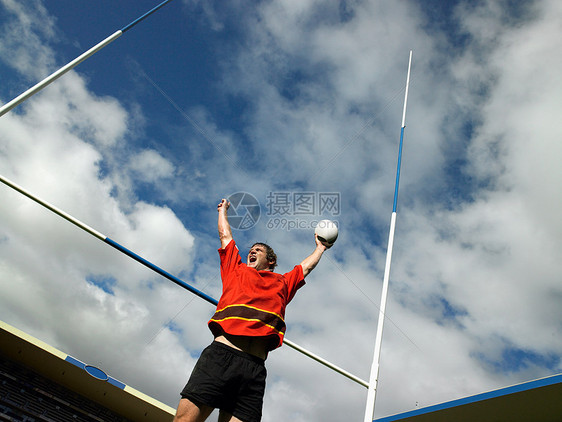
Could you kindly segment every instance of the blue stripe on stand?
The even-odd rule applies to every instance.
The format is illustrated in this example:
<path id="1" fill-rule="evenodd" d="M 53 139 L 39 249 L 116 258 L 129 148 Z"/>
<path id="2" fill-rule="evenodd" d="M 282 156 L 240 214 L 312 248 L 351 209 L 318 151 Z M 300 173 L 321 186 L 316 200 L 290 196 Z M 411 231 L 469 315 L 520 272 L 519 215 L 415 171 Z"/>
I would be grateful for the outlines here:
<path id="1" fill-rule="evenodd" d="M 103 382 L 107 382 L 112 385 L 120 389 L 125 389 L 126 386 L 127 385 L 107 375 L 104 371 L 94 366 L 88 365 L 69 355 L 68 354 L 65 360 L 66 361 L 85 371 L 91 376 Z"/>
<path id="2" fill-rule="evenodd" d="M 472 396 L 415 410 L 396 415 L 381 418 L 373 421 L 375 422 L 390 422 L 399 421 L 411 417 L 469 404 L 490 399 L 534 389 L 555 384 L 562 383 L 562 374 L 557 375 L 528 382 L 511 386 L 496 390 L 479 394 Z"/>

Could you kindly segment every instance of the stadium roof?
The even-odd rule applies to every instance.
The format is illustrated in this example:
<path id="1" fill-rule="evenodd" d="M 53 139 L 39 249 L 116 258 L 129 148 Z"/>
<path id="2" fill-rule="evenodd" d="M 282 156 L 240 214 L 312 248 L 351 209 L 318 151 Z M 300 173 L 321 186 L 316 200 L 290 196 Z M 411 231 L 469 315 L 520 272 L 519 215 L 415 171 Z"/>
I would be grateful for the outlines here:
<path id="1" fill-rule="evenodd" d="M 109 376 L 102 370 L 82 362 L 15 328 L 5 323 L 0 320 L 0 352 L 10 359 L 23 365 L 73 391 L 94 401 L 116 413 L 132 421 L 170 422 L 175 414 L 174 409 Z"/>
<path id="2" fill-rule="evenodd" d="M 391 416 L 376 419 L 375 422 L 474 422 L 499 422 L 503 421 L 516 422 L 556 422 L 561 420 L 562 410 L 562 374 L 556 375 L 484 393 Z"/>

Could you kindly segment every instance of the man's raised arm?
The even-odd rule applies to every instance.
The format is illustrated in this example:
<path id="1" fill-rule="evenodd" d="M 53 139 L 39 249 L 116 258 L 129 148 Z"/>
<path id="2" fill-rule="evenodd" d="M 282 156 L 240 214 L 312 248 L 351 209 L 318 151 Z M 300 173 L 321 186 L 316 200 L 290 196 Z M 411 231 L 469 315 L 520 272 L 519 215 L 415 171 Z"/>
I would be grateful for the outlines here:
<path id="1" fill-rule="evenodd" d="M 230 204 L 226 199 L 222 199 L 217 208 L 218 214 L 218 230 L 219 236 L 221 243 L 221 248 L 224 249 L 230 242 L 233 239 L 230 225 L 228 221 L 227 211 L 230 205 Z"/>
<path id="2" fill-rule="evenodd" d="M 306 277 L 316 266 L 320 260 L 323 254 L 327 249 L 318 239 L 316 235 L 315 236 L 316 247 L 312 254 L 303 260 L 300 265 L 302 266 L 304 277 Z"/>

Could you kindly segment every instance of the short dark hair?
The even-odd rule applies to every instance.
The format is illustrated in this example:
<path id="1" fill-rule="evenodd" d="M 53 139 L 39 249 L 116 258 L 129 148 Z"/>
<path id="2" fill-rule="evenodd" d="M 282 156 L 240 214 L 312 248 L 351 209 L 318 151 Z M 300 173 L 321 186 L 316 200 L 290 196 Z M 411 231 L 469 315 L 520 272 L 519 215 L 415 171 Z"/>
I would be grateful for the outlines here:
<path id="1" fill-rule="evenodd" d="M 250 247 L 252 248 L 257 245 L 263 246 L 266 250 L 266 257 L 268 261 L 269 262 L 273 262 L 269 265 L 269 269 L 272 270 L 277 266 L 277 257 L 272 247 L 269 246 L 269 245 L 262 242 L 256 242 Z"/>

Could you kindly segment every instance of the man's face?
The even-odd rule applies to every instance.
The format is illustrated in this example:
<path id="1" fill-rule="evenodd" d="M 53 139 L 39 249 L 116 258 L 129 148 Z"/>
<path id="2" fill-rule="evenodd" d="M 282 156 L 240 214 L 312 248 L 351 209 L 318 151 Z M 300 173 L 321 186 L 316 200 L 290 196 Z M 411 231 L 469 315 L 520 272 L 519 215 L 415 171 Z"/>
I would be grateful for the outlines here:
<path id="1" fill-rule="evenodd" d="M 267 259 L 267 255 L 266 248 L 262 245 L 257 244 L 253 246 L 250 250 L 248 254 L 247 261 L 247 266 L 255 269 L 259 271 L 262 270 L 269 270 L 270 263 Z"/>

